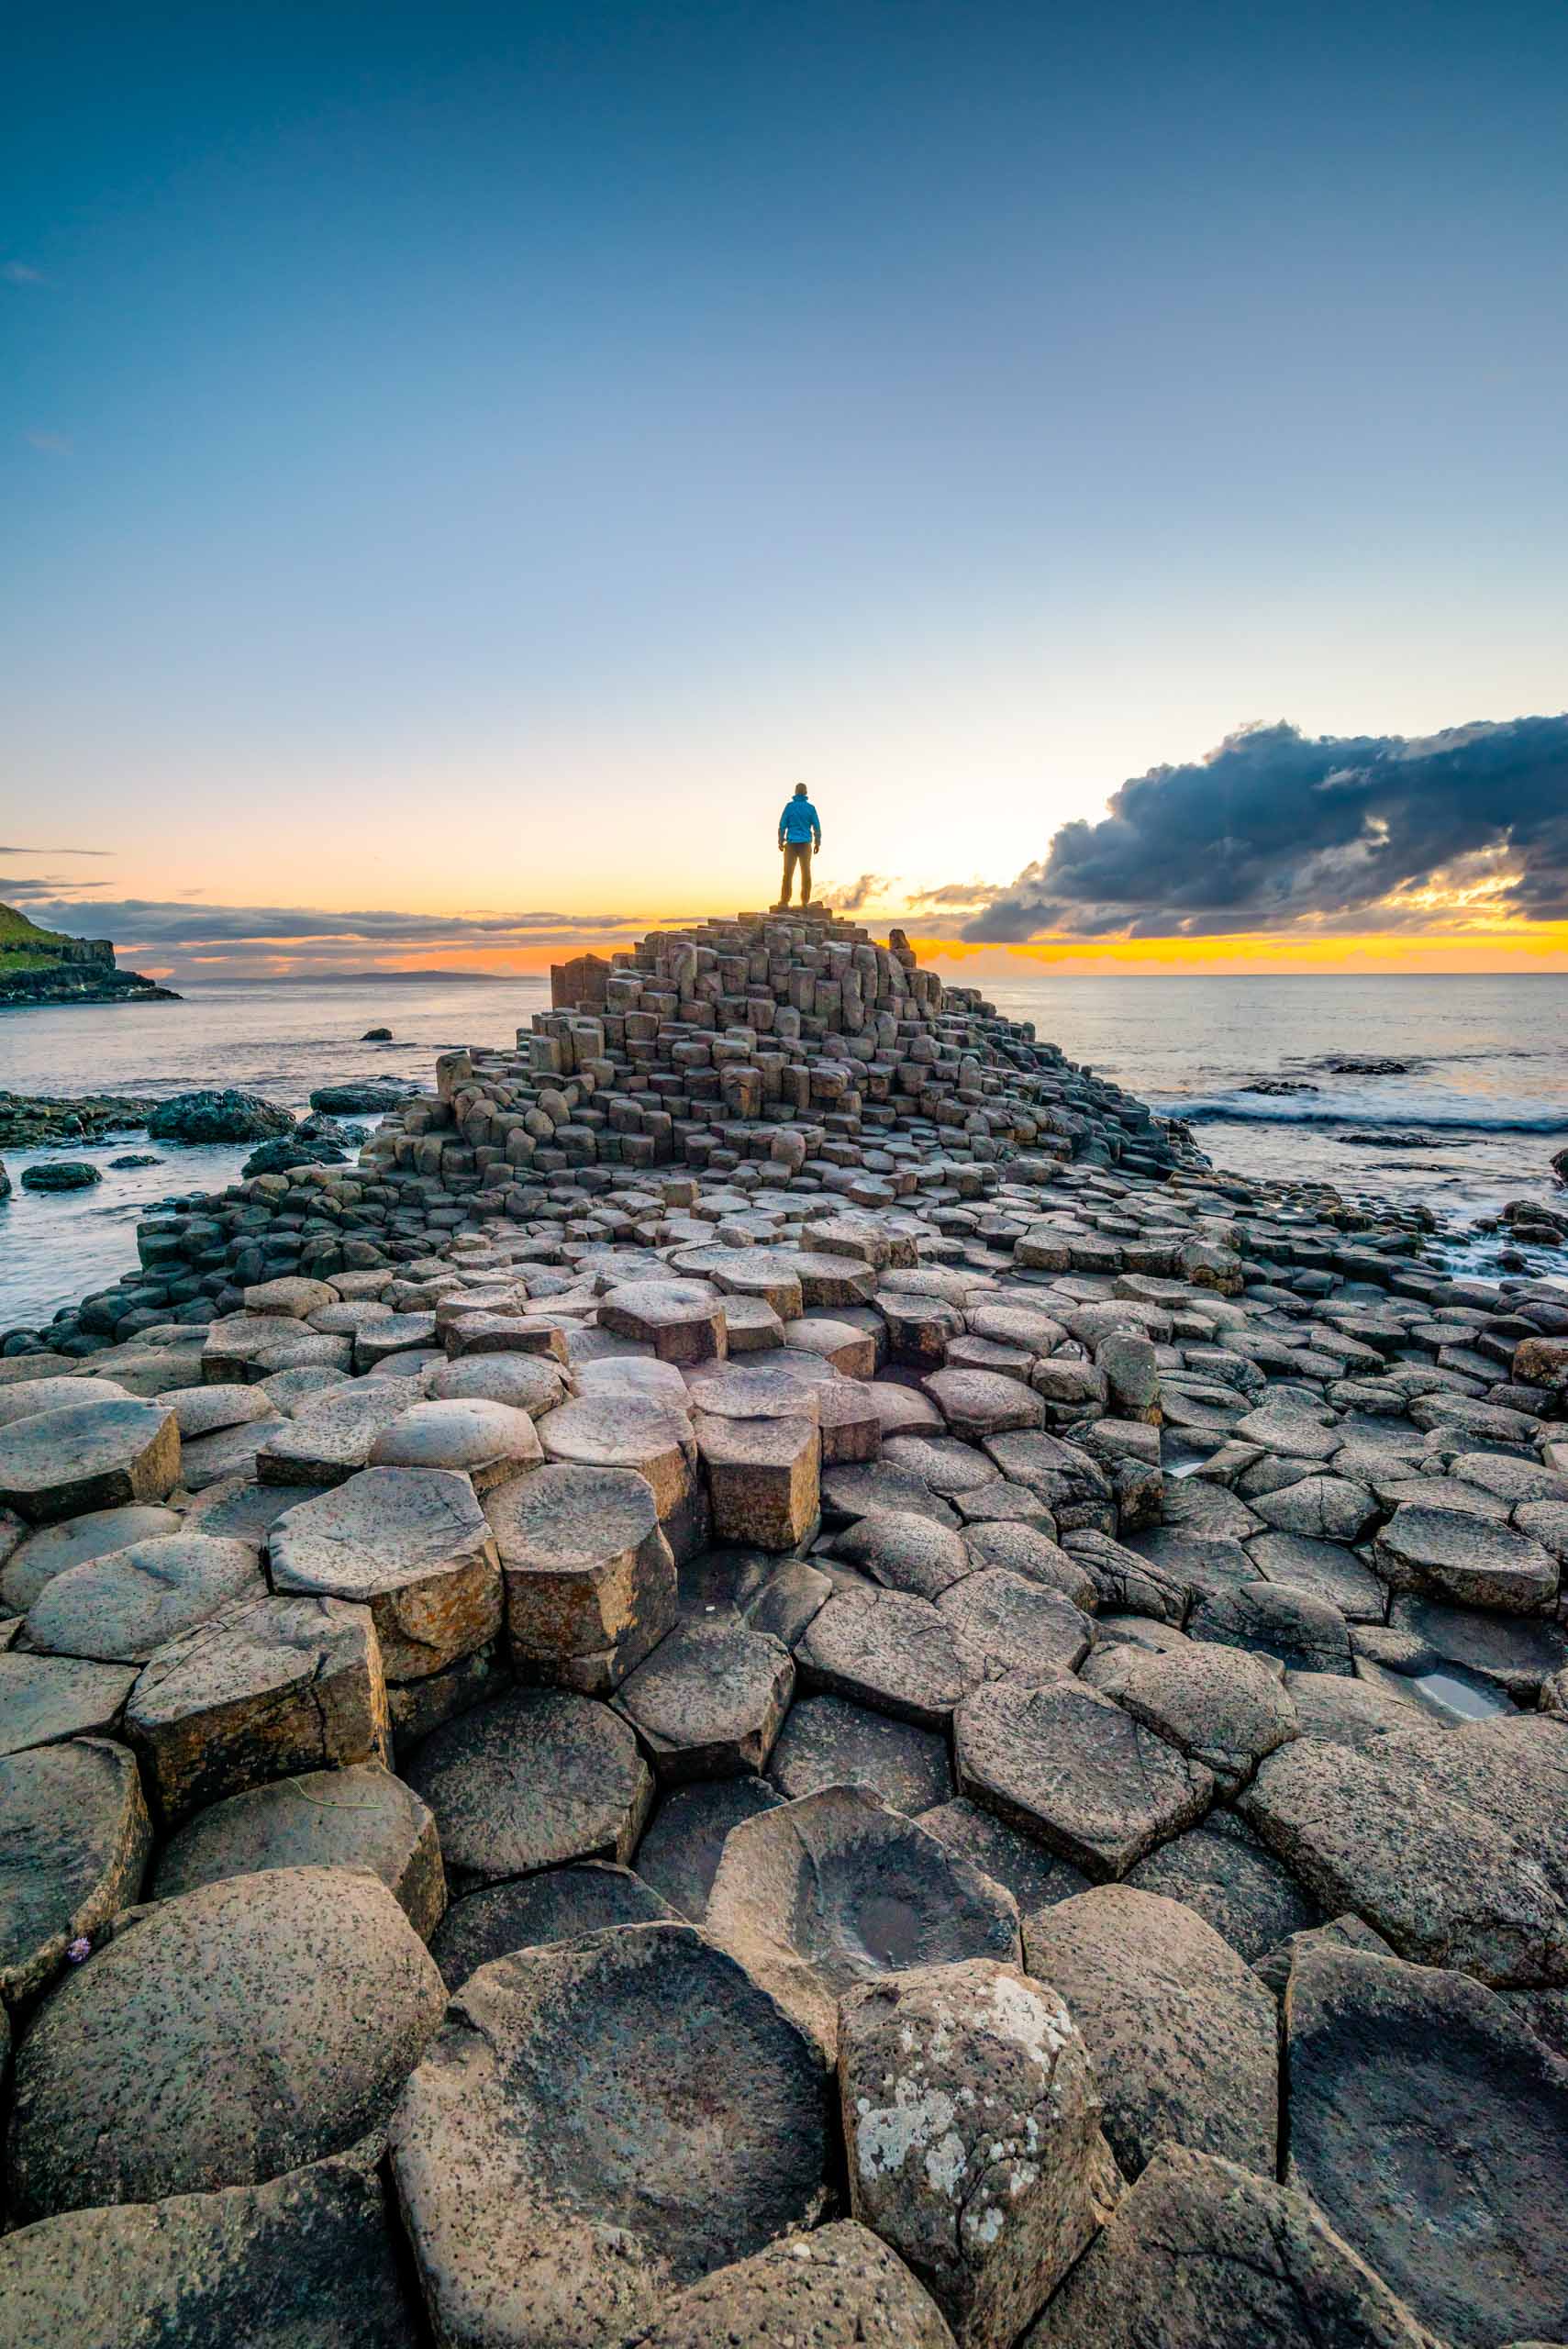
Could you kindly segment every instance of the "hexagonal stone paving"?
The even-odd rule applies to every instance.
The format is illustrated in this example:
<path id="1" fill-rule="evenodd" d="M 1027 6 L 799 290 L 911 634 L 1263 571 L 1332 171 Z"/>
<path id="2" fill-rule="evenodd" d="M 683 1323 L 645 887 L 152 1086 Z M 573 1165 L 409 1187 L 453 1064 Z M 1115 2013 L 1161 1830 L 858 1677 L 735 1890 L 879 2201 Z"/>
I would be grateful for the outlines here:
<path id="1" fill-rule="evenodd" d="M 816 2221 L 828 2199 L 825 2083 L 816 2051 L 740 1968 L 687 1925 L 630 1927 L 518 1952 L 473 1974 L 406 2091 L 393 2126 L 392 2162 L 423 2288 L 439 2338 L 538 2345 L 638 2338 L 671 2291 Z"/>
<path id="2" fill-rule="evenodd" d="M 458 1717 L 434 1731 L 408 1763 L 405 1776 L 435 1814 L 449 1879 L 457 1890 L 590 1857 L 629 1861 L 652 1802 L 653 1780 L 630 1726 L 606 1706 L 573 1693 L 537 1688 L 520 1691 Z"/>
<path id="3" fill-rule="evenodd" d="M 499 1564 L 490 1528 L 466 1476 L 440 1469 L 368 1468 L 340 1486 L 289 1511 L 272 1527 L 268 1544 L 272 1579 L 278 1591 L 325 1596 L 367 1605 L 373 1618 L 388 1680 L 405 1680 L 437 1672 L 480 1647 L 501 1628 L 502 1603 Z"/>
<path id="4" fill-rule="evenodd" d="M 1561 1570 L 1557 1560 L 1540 1542 L 1507 1526 L 1449 1509 L 1407 1505 L 1399 1507 L 1375 1538 L 1373 1555 L 1380 1570 L 1395 1588 L 1421 1590 L 1460 1605 L 1518 1614 L 1537 1613 L 1556 1597 Z"/>
<path id="5" fill-rule="evenodd" d="M 663 1798 L 636 1853 L 636 1872 L 677 1912 L 696 1925 L 704 1922 L 711 1884 L 727 1838 L 732 1828 L 762 1810 L 775 1808 L 784 1798 L 764 1779 L 753 1776 L 695 1783 L 676 1788 Z"/>

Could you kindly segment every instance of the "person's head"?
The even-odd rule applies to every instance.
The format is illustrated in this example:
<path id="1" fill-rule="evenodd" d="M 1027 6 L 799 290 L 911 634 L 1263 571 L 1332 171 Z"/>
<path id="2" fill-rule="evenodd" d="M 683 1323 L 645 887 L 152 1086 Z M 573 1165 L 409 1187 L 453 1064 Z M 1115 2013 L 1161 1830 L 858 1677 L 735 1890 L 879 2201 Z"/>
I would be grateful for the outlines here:
<path id="1" fill-rule="evenodd" d="M 805 798 L 807 795 L 807 787 L 804 782 L 798 782 L 795 787 L 794 796 Z"/>

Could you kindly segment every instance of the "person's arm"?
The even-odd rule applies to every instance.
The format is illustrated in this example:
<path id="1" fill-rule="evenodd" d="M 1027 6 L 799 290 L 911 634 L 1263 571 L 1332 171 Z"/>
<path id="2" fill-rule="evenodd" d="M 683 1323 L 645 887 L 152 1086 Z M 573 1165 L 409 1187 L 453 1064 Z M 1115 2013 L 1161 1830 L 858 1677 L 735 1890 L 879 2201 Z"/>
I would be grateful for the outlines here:
<path id="1" fill-rule="evenodd" d="M 821 847 L 821 834 L 820 826 L 814 808 L 812 814 L 812 828 L 814 846 L 814 852 L 819 853 Z"/>

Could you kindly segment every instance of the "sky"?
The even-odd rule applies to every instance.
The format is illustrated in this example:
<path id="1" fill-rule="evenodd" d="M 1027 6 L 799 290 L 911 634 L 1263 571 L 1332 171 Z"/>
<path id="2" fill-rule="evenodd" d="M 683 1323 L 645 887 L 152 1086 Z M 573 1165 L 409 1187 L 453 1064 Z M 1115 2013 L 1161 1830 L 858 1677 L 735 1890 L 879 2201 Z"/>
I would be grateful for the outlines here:
<path id="1" fill-rule="evenodd" d="M 778 807 L 803 778 L 823 818 L 817 881 L 840 904 L 987 970 L 1027 957 L 1085 968 L 1568 967 L 1563 734 L 1518 731 L 1568 704 L 1568 15 L 1558 3 L 1026 6 L 902 0 L 698 5 L 70 6 L 14 21 L 0 92 L 0 896 L 156 972 L 395 965 L 524 967 L 672 918 L 767 902 Z"/>

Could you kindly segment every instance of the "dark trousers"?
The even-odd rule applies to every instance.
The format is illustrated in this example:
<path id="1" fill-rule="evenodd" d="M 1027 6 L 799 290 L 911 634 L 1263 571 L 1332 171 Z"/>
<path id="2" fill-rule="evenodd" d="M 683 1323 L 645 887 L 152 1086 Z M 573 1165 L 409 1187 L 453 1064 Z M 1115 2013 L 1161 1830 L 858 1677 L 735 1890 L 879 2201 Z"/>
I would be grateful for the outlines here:
<path id="1" fill-rule="evenodd" d="M 801 906 L 809 905 L 811 898 L 811 845 L 809 841 L 802 843 L 787 843 L 784 850 L 783 882 L 781 904 L 787 906 L 790 902 L 795 874 L 798 868 L 801 883 Z"/>

